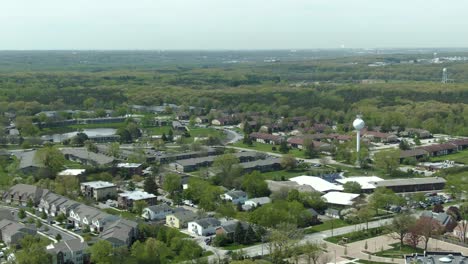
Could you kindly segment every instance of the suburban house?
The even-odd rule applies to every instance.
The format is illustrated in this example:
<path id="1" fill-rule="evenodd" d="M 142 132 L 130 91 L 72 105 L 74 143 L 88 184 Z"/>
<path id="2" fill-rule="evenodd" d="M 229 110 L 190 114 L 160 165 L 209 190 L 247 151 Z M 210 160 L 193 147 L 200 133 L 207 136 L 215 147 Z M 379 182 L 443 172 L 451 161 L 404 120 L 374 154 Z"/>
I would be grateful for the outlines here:
<path id="1" fill-rule="evenodd" d="M 438 213 L 430 211 L 423 211 L 420 217 L 423 218 L 423 217 L 430 218 L 435 220 L 443 227 L 445 232 L 453 232 L 454 229 L 457 225 L 458 224 L 451 216 L 444 212 Z"/>
<path id="2" fill-rule="evenodd" d="M 138 235 L 138 225 L 136 222 L 120 218 L 107 227 L 104 231 L 100 233 L 99 238 L 109 241 L 115 249 L 123 246 L 130 247 L 135 240 L 137 239 Z"/>
<path id="3" fill-rule="evenodd" d="M 394 143 L 398 142 L 398 138 L 396 135 L 392 134 L 385 133 L 374 131 L 365 131 L 362 136 L 363 139 L 368 139 L 373 142 L 390 143 Z"/>
<path id="4" fill-rule="evenodd" d="M 54 244 L 52 244 L 46 247 L 47 252 L 52 256 L 52 264 L 62 264 L 67 263 L 80 264 L 89 263 L 89 256 L 86 251 L 88 247 L 87 242 L 81 242 L 80 239 L 72 239 L 70 240 L 64 240 Z"/>
<path id="5" fill-rule="evenodd" d="M 442 144 L 435 144 L 433 145 L 420 147 L 420 149 L 427 151 L 429 156 L 438 156 L 447 155 L 458 151 L 458 146 L 454 144 L 450 143 L 444 143 Z"/>
<path id="6" fill-rule="evenodd" d="M 341 218 L 341 211 L 337 209 L 331 208 L 329 208 L 325 210 L 325 215 L 329 217 L 338 219 Z"/>
<path id="7" fill-rule="evenodd" d="M 461 151 L 468 148 L 468 138 L 462 138 L 464 139 L 459 139 L 448 142 L 455 145 L 456 145 L 458 149 L 458 151 Z"/>
<path id="8" fill-rule="evenodd" d="M 265 204 L 271 203 L 271 199 L 268 197 L 257 197 L 259 198 L 254 198 L 246 200 L 242 206 L 243 211 L 244 210 L 248 210 L 261 206 Z"/>
<path id="9" fill-rule="evenodd" d="M 328 150 L 330 148 L 330 144 L 321 142 L 313 139 L 311 136 L 306 136 L 308 137 L 292 137 L 287 140 L 288 146 L 292 148 L 304 149 L 304 140 L 305 142 L 306 138 L 309 138 L 315 149 L 319 150 L 320 151 Z"/>
<path id="10" fill-rule="evenodd" d="M 3 242 L 8 245 L 14 245 L 19 244 L 20 241 L 24 236 L 29 235 L 33 235 L 33 237 L 36 233 L 36 230 L 34 230 L 19 223 L 11 221 L 12 220 L 2 219 L 4 220 L 0 220 L 0 237 Z"/>
<path id="11" fill-rule="evenodd" d="M 151 220 L 161 220 L 166 219 L 166 216 L 170 214 L 174 213 L 174 209 L 166 204 L 167 203 L 160 203 L 162 204 L 150 206 L 143 209 L 142 216 L 144 219 Z"/>
<path id="12" fill-rule="evenodd" d="M 266 133 L 253 132 L 248 136 L 253 140 L 254 140 L 259 143 L 269 144 L 276 145 L 280 144 L 283 139 L 279 136 Z"/>
<path id="13" fill-rule="evenodd" d="M 407 128 L 400 134 L 403 136 L 412 137 L 416 137 L 421 139 L 430 138 L 432 137 L 432 134 L 427 130 L 415 128 Z"/>
<path id="14" fill-rule="evenodd" d="M 184 125 L 179 121 L 172 121 L 172 127 L 175 131 L 179 131 L 184 132 L 188 131 L 187 127 Z"/>
<path id="15" fill-rule="evenodd" d="M 209 123 L 209 118 L 206 116 L 199 116 L 195 118 L 195 122 L 199 124 L 202 124 Z"/>
<path id="16" fill-rule="evenodd" d="M 35 205 L 39 204 L 42 196 L 49 192 L 49 190 L 40 188 L 36 186 L 24 184 L 17 184 L 12 187 L 8 190 L 3 193 L 2 200 L 10 204 L 12 203 L 21 205 L 26 206 L 30 199 Z"/>
<path id="17" fill-rule="evenodd" d="M 136 190 L 134 191 L 129 191 L 121 193 L 118 194 L 118 204 L 120 208 L 125 209 L 132 209 L 135 201 L 145 201 L 149 207 L 150 206 L 155 205 L 157 200 L 157 197 L 153 194 L 148 193 L 143 191 Z"/>
<path id="18" fill-rule="evenodd" d="M 66 159 L 86 165 L 94 166 L 99 167 L 107 166 L 111 166 L 114 161 L 114 158 L 100 153 L 95 153 L 88 150 L 84 148 L 62 148 L 61 151 L 64 155 Z"/>
<path id="19" fill-rule="evenodd" d="M 139 163 L 118 163 L 116 166 L 116 168 L 122 171 L 124 171 L 130 175 L 142 175 L 143 168 L 143 164 Z"/>
<path id="20" fill-rule="evenodd" d="M 197 218 L 197 214 L 192 211 L 188 210 L 182 210 L 184 211 L 179 211 L 172 214 L 167 215 L 166 218 L 166 225 L 170 227 L 177 228 L 179 229 L 187 227 L 188 223 L 189 222 L 194 220 Z"/>
<path id="21" fill-rule="evenodd" d="M 44 167 L 43 165 L 38 162 L 35 158 L 36 150 L 31 150 L 33 151 L 29 151 L 15 152 L 14 154 L 19 161 L 18 170 L 22 172 L 24 174 L 30 174 L 37 173 L 40 169 Z"/>
<path id="22" fill-rule="evenodd" d="M 426 177 L 424 178 L 417 178 L 399 179 L 385 180 L 372 183 L 377 187 L 385 187 L 390 189 L 397 193 L 408 192 L 428 191 L 443 190 L 447 181 L 443 178 L 439 177 Z"/>
<path id="23" fill-rule="evenodd" d="M 87 182 L 81 183 L 81 192 L 84 197 L 88 197 L 97 200 L 95 201 L 106 200 L 110 198 L 116 197 L 117 191 L 117 186 L 114 184 L 109 182 L 101 181 L 94 181 L 92 182 Z"/>
<path id="24" fill-rule="evenodd" d="M 220 226 L 221 222 L 215 218 L 205 218 L 194 221 L 188 223 L 188 232 L 191 234 L 201 236 L 205 236 L 215 234 L 216 230 L 217 227 Z"/>
<path id="25" fill-rule="evenodd" d="M 430 155 L 429 154 L 426 150 L 420 148 L 416 148 L 416 149 L 400 151 L 400 163 L 402 163 L 405 159 L 412 158 L 416 159 L 417 160 L 421 160 L 426 158 Z"/>
<path id="26" fill-rule="evenodd" d="M 224 235 L 228 238 L 232 240 L 234 239 L 234 235 L 236 228 L 239 223 L 241 224 L 244 231 L 244 232 L 248 229 L 250 225 L 248 223 L 240 221 L 234 220 L 230 220 L 232 221 L 227 221 L 223 223 L 220 224 L 215 230 L 216 235 Z"/>
<path id="27" fill-rule="evenodd" d="M 212 120 L 211 124 L 217 126 L 235 125 L 236 124 L 236 120 L 233 117 L 229 116 L 225 116 L 225 117 L 214 119 Z"/>
<path id="28" fill-rule="evenodd" d="M 315 225 L 321 223 L 320 219 L 318 218 L 319 216 L 319 214 L 315 209 L 311 208 L 307 208 L 309 209 L 305 209 L 311 214 L 311 218 L 309 222 L 311 225 Z"/>
<path id="29" fill-rule="evenodd" d="M 235 204 L 243 204 L 247 199 L 247 195 L 244 191 L 238 190 L 231 190 L 221 195 L 221 199 L 228 201 L 230 201 Z"/>
<path id="30" fill-rule="evenodd" d="M 263 172 L 281 170 L 281 158 L 268 158 L 264 159 L 258 160 L 242 163 L 239 164 L 243 169 L 245 173 L 248 173 L 256 170 L 257 171 Z"/>

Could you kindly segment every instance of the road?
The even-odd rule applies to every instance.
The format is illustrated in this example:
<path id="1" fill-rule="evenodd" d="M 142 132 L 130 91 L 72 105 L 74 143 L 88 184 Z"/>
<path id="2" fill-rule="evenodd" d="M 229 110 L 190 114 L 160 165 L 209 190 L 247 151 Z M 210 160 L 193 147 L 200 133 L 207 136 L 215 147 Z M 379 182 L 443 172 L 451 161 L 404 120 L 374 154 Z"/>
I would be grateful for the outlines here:
<path id="1" fill-rule="evenodd" d="M 363 223 L 334 229 L 335 230 L 328 230 L 311 234 L 305 235 L 299 244 L 304 244 L 308 242 L 319 242 L 328 237 L 347 234 L 358 230 L 362 230 L 366 228 L 366 224 Z M 252 257 L 259 256 L 263 254 L 265 255 L 269 253 L 268 246 L 267 242 L 249 247 L 243 248 L 242 251 L 244 255 Z M 222 259 L 228 255 L 226 255 L 228 251 L 206 245 L 204 242 L 204 238 L 196 238 L 196 240 L 204 249 L 209 250 L 214 252 L 214 255 L 210 255 L 209 260 L 211 261 L 219 259 Z M 374 228 L 391 224 L 392 218 L 386 219 L 369 222 L 368 225 L 369 228 Z"/>
<path id="2" fill-rule="evenodd" d="M 27 215 L 36 218 L 34 219 L 38 219 L 42 222 L 43 226 L 39 231 L 40 231 L 48 236 L 55 238 L 58 233 L 62 238 L 62 240 L 70 240 L 78 238 L 83 241 L 84 241 L 82 237 L 77 234 L 57 226 L 49 224 L 46 220 L 42 219 L 41 218 L 26 211 Z M 0 205 L 0 208 L 2 208 L 15 212 L 15 217 L 16 221 L 18 221 L 17 216 L 17 214 L 19 210 L 18 208 L 8 206 Z M 47 227 L 48 229 L 46 232 L 43 227 Z"/>
<path id="3" fill-rule="evenodd" d="M 227 137 L 224 143 L 227 144 L 233 144 L 237 142 L 242 140 L 243 139 L 243 135 L 233 130 L 226 128 L 222 128 L 222 130 L 226 133 Z"/>

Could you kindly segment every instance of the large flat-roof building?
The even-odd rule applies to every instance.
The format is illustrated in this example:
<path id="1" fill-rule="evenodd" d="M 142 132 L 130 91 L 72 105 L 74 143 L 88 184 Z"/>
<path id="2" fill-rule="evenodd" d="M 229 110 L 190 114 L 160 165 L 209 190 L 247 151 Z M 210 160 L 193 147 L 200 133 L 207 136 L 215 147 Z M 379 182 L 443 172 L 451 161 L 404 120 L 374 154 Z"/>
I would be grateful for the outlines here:
<path id="1" fill-rule="evenodd" d="M 293 177 L 288 180 L 293 181 L 301 185 L 307 185 L 311 187 L 317 191 L 324 193 L 332 191 L 342 191 L 343 187 L 340 185 L 332 183 L 323 179 L 319 177 L 302 175 L 302 176 Z"/>
<path id="2" fill-rule="evenodd" d="M 390 189 L 397 193 L 406 192 L 434 191 L 444 189 L 446 182 L 445 178 L 437 177 L 426 177 L 424 178 L 418 178 L 398 179 L 386 180 L 374 182 L 375 187 L 385 187 Z"/>
<path id="3" fill-rule="evenodd" d="M 94 182 L 89 182 L 81 183 L 81 192 L 83 196 L 93 198 L 98 201 L 101 200 L 116 197 L 117 191 L 117 186 L 114 184 L 109 182 L 101 181 L 92 181 Z"/>
<path id="4" fill-rule="evenodd" d="M 149 207 L 156 204 L 157 198 L 154 194 L 146 193 L 148 192 L 141 191 L 135 190 L 137 191 L 130 191 L 118 194 L 118 204 L 120 208 L 125 209 L 132 209 L 135 201 L 145 201 Z"/>

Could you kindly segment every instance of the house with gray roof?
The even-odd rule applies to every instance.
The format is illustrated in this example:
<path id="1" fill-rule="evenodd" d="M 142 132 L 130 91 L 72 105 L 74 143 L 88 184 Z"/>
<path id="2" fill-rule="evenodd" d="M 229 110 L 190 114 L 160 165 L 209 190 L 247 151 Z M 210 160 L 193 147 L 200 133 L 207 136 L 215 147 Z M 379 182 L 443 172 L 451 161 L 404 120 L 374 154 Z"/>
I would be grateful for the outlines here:
<path id="1" fill-rule="evenodd" d="M 444 212 L 438 213 L 430 211 L 425 211 L 423 212 L 422 212 L 420 217 L 423 218 L 423 217 L 432 219 L 436 221 L 443 227 L 445 232 L 452 232 L 453 230 L 457 225 L 457 223 L 451 216 Z"/>
<path id="2" fill-rule="evenodd" d="M 188 223 L 188 232 L 191 234 L 199 236 L 205 236 L 215 234 L 216 230 L 216 228 L 220 226 L 221 222 L 218 219 L 210 217 L 209 218 L 205 218 L 194 221 Z"/>
<path id="3" fill-rule="evenodd" d="M 172 213 L 166 216 L 166 225 L 170 227 L 177 228 L 179 229 L 187 227 L 188 223 L 198 218 L 197 214 L 195 212 L 188 210 L 183 210 Z"/>
<path id="4" fill-rule="evenodd" d="M 91 152 L 84 148 L 62 148 L 61 151 L 64 155 L 66 159 L 80 163 L 85 165 L 96 166 L 110 166 L 114 163 L 114 158 L 103 154 Z"/>
<path id="5" fill-rule="evenodd" d="M 124 219 L 120 219 L 115 222 L 105 229 L 104 231 L 100 233 L 99 238 L 109 241 L 113 246 L 115 248 L 126 246 L 127 247 L 131 246 L 136 239 L 138 234 L 137 224 L 136 222 Z"/>
<path id="6" fill-rule="evenodd" d="M 261 206 L 265 204 L 271 203 L 271 199 L 268 197 L 257 197 L 259 198 L 254 198 L 246 200 L 242 207 L 243 210 L 248 210 Z"/>
<path id="7" fill-rule="evenodd" d="M 220 224 L 215 230 L 216 235 L 224 235 L 230 239 L 233 240 L 234 234 L 238 224 L 240 223 L 241 224 L 244 231 L 246 231 L 249 227 L 250 226 L 248 223 L 236 220 L 231 220 Z"/>
<path id="8" fill-rule="evenodd" d="M 40 188 L 36 186 L 24 184 L 18 184 L 13 186 L 8 190 L 3 193 L 2 200 L 7 203 L 11 203 L 20 204 L 26 206 L 29 200 L 31 200 L 35 206 L 40 203 L 41 198 L 49 192 L 49 190 Z"/>
<path id="9" fill-rule="evenodd" d="M 150 206 L 143 209 L 142 216 L 144 219 L 151 220 L 161 220 L 166 219 L 166 216 L 170 214 L 174 213 L 174 209 L 165 203 L 161 203 L 161 204 Z"/>
<path id="10" fill-rule="evenodd" d="M 52 264 L 72 263 L 77 264 L 83 264 L 89 262 L 89 256 L 86 251 L 88 248 L 87 242 L 81 242 L 80 239 L 72 239 L 70 240 L 64 240 L 54 244 L 52 244 L 46 247 L 46 251 L 52 256 Z"/>
<path id="11" fill-rule="evenodd" d="M 221 195 L 221 199 L 228 201 L 230 201 L 234 204 L 243 204 L 247 199 L 247 195 L 244 191 L 238 190 L 231 190 Z"/>
<path id="12" fill-rule="evenodd" d="M 18 170 L 22 172 L 24 174 L 30 174 L 37 173 L 40 169 L 45 167 L 35 158 L 35 156 L 37 152 L 36 150 L 32 150 L 30 151 L 25 151 L 17 152 L 13 153 L 15 157 L 19 160 Z"/>
<path id="13" fill-rule="evenodd" d="M 256 170 L 262 172 L 272 171 L 281 170 L 281 159 L 279 158 L 266 158 L 268 159 L 264 159 L 258 160 L 242 163 L 240 165 L 243 169 L 245 174 Z"/>
<path id="14" fill-rule="evenodd" d="M 30 228 L 25 226 L 22 224 L 5 219 L 1 220 L 0 221 L 0 237 L 3 242 L 10 246 L 10 245 L 14 245 L 19 244 L 20 241 L 24 236 L 29 235 L 34 235 L 36 234 L 36 230 Z"/>

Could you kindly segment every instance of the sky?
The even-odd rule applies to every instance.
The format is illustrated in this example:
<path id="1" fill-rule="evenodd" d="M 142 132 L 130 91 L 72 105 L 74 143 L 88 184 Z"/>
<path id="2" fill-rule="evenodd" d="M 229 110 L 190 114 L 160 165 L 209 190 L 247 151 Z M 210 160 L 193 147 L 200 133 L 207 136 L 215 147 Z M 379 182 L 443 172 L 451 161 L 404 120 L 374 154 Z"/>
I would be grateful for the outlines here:
<path id="1" fill-rule="evenodd" d="M 468 47 L 468 1 L 464 0 L 435 1 L 431 0 L 2 0 L 0 7 L 0 50 L 87 50 L 91 49 L 108 50 L 212 50 L 292 49 L 341 48 L 403 48 Z"/>

